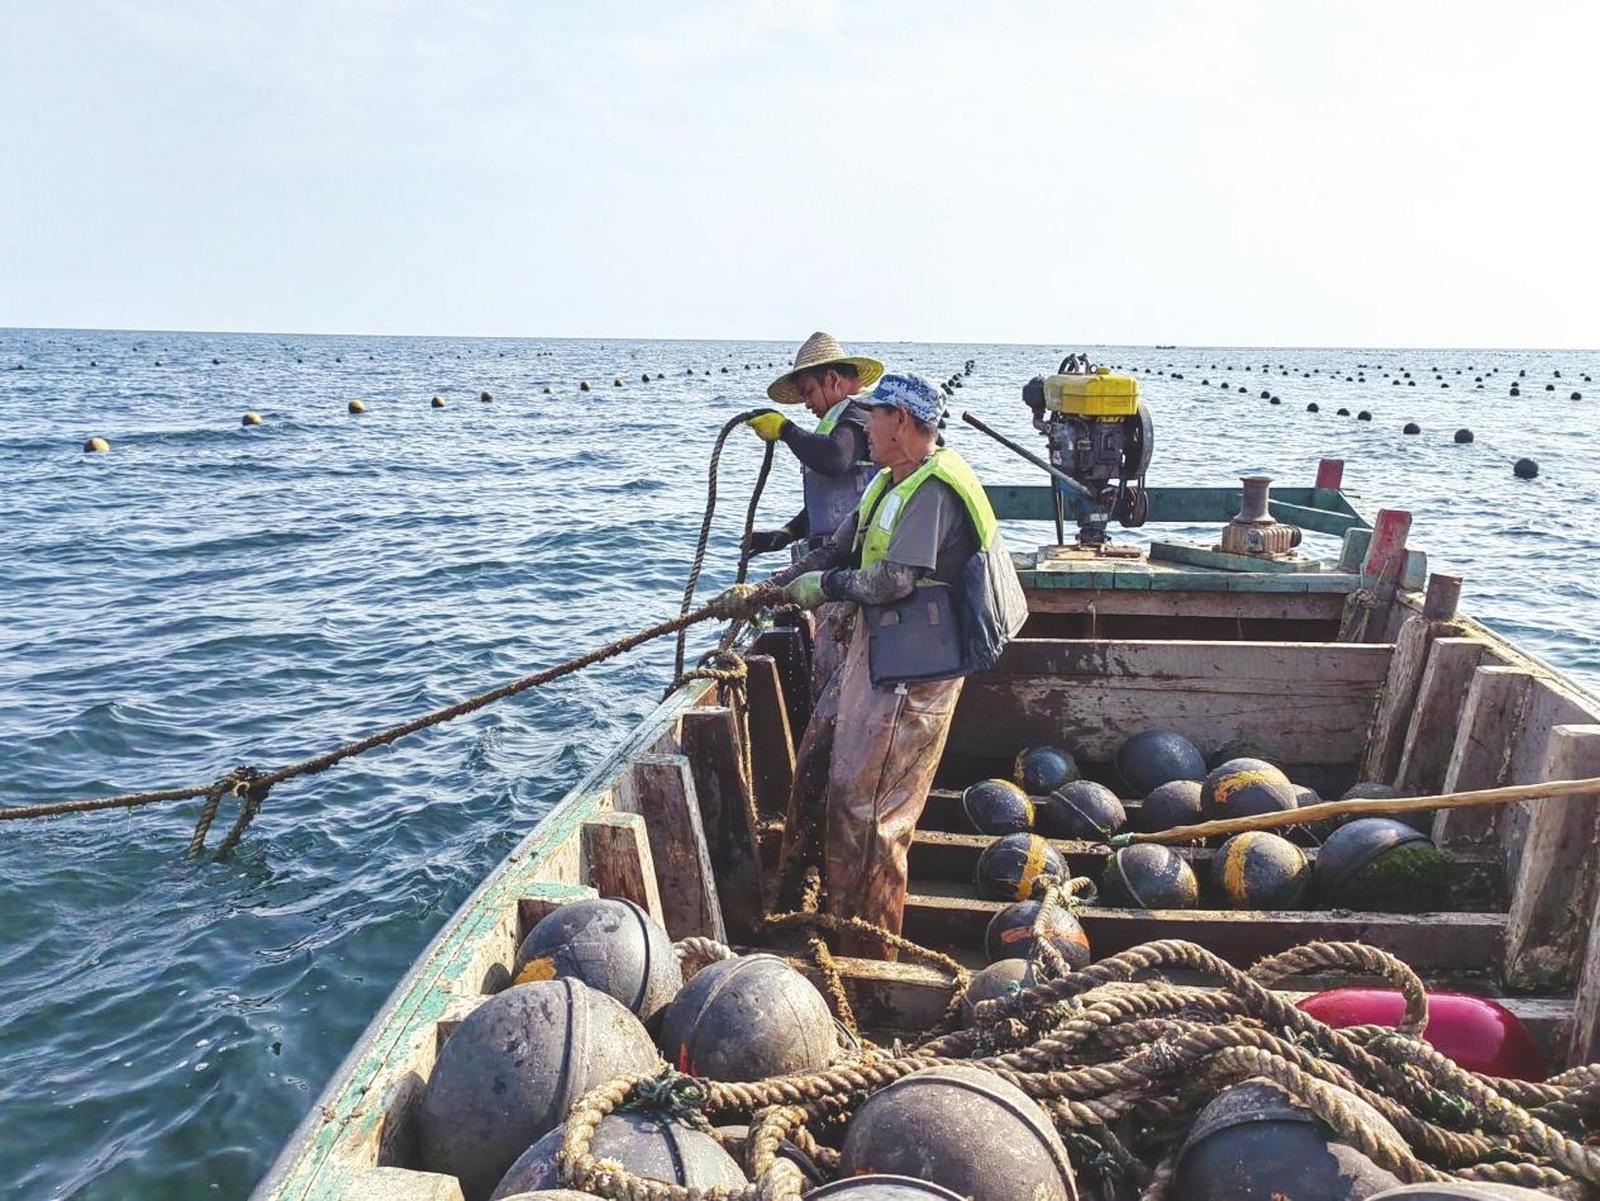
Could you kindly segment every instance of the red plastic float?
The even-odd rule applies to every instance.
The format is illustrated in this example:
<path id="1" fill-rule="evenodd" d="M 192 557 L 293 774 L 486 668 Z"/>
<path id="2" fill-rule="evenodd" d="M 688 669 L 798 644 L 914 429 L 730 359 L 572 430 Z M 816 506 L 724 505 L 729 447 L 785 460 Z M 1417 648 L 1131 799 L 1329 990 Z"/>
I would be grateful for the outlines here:
<path id="1" fill-rule="evenodd" d="M 1543 1081 L 1547 1075 L 1540 1053 L 1523 1023 L 1510 1010 L 1490 999 L 1456 992 L 1430 992 L 1425 1042 L 1465 1069 L 1490 1075 L 1530 1081 Z M 1309 996 L 1299 1003 L 1299 1008 L 1328 1025 L 1336 1028 L 1367 1024 L 1394 1026 L 1403 1018 L 1405 1006 L 1403 995 L 1394 989 L 1342 988 Z"/>

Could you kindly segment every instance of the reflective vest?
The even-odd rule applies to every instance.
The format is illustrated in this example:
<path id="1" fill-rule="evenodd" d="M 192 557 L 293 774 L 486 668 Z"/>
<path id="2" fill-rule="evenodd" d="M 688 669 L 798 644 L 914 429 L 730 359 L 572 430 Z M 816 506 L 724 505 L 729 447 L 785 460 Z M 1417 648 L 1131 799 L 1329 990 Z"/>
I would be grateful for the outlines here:
<path id="1" fill-rule="evenodd" d="M 858 503 L 858 523 L 853 549 L 859 556 L 859 566 L 865 568 L 879 562 L 887 551 L 894 532 L 913 494 L 930 478 L 939 479 L 953 489 L 965 507 L 978 537 L 980 550 L 988 551 L 997 530 L 997 520 L 981 482 L 962 458 L 953 450 L 942 448 L 937 450 L 916 470 L 897 485 L 893 484 L 891 474 L 886 468 L 875 477 Z"/>
<path id="2" fill-rule="evenodd" d="M 802 465 L 802 481 L 809 536 L 812 541 L 830 536 L 856 508 L 875 471 L 870 461 L 857 461 L 842 476 L 830 477 Z M 852 401 L 847 397 L 834 406 L 822 418 L 814 431 L 826 437 L 834 431 Z"/>

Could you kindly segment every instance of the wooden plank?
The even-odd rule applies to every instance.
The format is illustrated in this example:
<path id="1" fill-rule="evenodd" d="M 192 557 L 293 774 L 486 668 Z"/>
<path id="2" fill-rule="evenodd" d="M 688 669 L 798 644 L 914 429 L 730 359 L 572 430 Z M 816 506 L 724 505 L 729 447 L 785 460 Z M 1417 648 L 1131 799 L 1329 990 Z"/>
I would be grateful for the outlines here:
<path id="1" fill-rule="evenodd" d="M 1341 537 L 1347 530 L 1365 526 L 1360 518 L 1341 512 L 1331 512 L 1319 507 L 1286 503 L 1273 496 L 1269 501 L 1269 514 L 1278 521 L 1298 526 L 1311 531 Z"/>
<path id="2" fill-rule="evenodd" d="M 1515 740 L 1510 745 L 1505 780 L 1507 784 L 1531 783 L 1550 778 L 1546 773 L 1551 736 L 1557 725 L 1600 724 L 1600 708 L 1560 677 L 1546 674 L 1536 674 Z M 1533 803 L 1519 802 L 1502 808 L 1501 835 L 1506 859 L 1508 880 L 1517 880 L 1525 847 Z"/>
<path id="3" fill-rule="evenodd" d="M 585 821 L 581 829 L 585 874 L 589 883 L 603 897 L 612 897 L 631 901 L 645 910 L 655 921 L 664 925 L 664 914 L 645 821 L 639 813 L 611 812 L 596 815 Z"/>
<path id="4" fill-rule="evenodd" d="M 1400 789 L 1419 795 L 1435 795 L 1440 792 L 1474 673 L 1489 650 L 1486 644 L 1474 638 L 1436 637 L 1431 645 L 1413 707 L 1397 769 L 1395 783 Z"/>
<path id="5" fill-rule="evenodd" d="M 1570 988 L 1576 980 L 1585 949 L 1600 876 L 1600 796 L 1531 802 L 1530 817 L 1519 868 L 1513 882 L 1506 948 L 1506 979 L 1509 986 L 1529 991 Z M 1545 779 L 1581 779 L 1600 775 L 1600 725 L 1559 725 L 1551 730 L 1543 773 Z"/>
<path id="6" fill-rule="evenodd" d="M 353 1173 L 339 1194 L 340 1201 L 463 1201 L 463 1194 L 457 1177 L 405 1168 L 387 1166 L 363 1168 Z"/>
<path id="7" fill-rule="evenodd" d="M 748 655 L 744 658 L 748 668 L 749 726 L 755 776 L 754 791 L 758 810 L 764 814 L 781 815 L 786 811 L 794 777 L 796 740 L 787 712 L 776 663 L 771 656 Z"/>
<path id="8" fill-rule="evenodd" d="M 1324 458 L 1319 461 L 1315 482 L 1315 489 L 1337 491 L 1342 487 L 1344 463 L 1342 459 Z"/>
<path id="9" fill-rule="evenodd" d="M 1490 913 L 1435 913 L 1415 915 L 1203 910 L 1183 911 L 1148 911 L 1090 908 L 1078 913 L 1098 958 L 1154 939 L 1173 938 L 1196 942 L 1238 966 L 1245 966 L 1260 957 L 1318 940 L 1363 941 L 1394 953 L 1417 970 L 1495 970 L 1501 962 L 1507 915 Z M 1003 903 L 915 894 L 908 896 L 903 933 L 914 941 L 939 948 L 981 946 L 986 923 L 1004 907 Z"/>
<path id="10" fill-rule="evenodd" d="M 1149 504 L 1148 520 L 1152 523 L 1217 524 L 1228 522 L 1241 508 L 1242 490 L 1238 487 L 1202 487 L 1157 486 L 1146 488 Z M 1049 484 L 1023 485 L 985 484 L 985 491 L 999 519 L 1054 521 L 1053 489 Z M 1286 486 L 1273 488 L 1273 496 L 1282 502 L 1309 507 L 1318 504 L 1315 488 Z"/>
<path id="11" fill-rule="evenodd" d="M 1600 897 L 1590 910 L 1579 975 L 1575 990 L 1570 1037 L 1564 1049 L 1564 1064 L 1572 1066 L 1600 1061 Z"/>
<path id="12" fill-rule="evenodd" d="M 1441 786 L 1443 793 L 1498 787 L 1507 782 L 1511 749 L 1518 735 L 1534 680 L 1531 673 L 1521 668 L 1493 664 L 1480 666 L 1474 670 Z M 1435 813 L 1432 838 L 1444 850 L 1499 847 L 1503 806 L 1446 810 Z"/>
<path id="13" fill-rule="evenodd" d="M 1374 644 L 1033 640 L 1013 640 L 993 670 L 968 678 L 956 712 L 946 754 L 980 756 L 1013 753 L 1027 744 L 1067 742 L 1073 753 L 1090 760 L 1108 761 L 1127 736 L 1144 729 L 1169 729 L 1187 736 L 1205 753 L 1241 746 L 1271 761 L 1347 765 L 1358 757 L 1391 649 Z"/>
<path id="14" fill-rule="evenodd" d="M 921 881 L 971 882 L 979 856 L 995 839 L 991 836 L 968 833 L 917 829 L 909 851 L 909 870 L 913 888 Z M 1445 903 L 1450 911 L 1476 912 L 1503 908 L 1506 892 L 1501 860 L 1497 854 L 1451 853 Z M 1099 879 L 1111 849 L 1105 844 L 1086 841 L 1049 839 L 1050 844 L 1064 857 L 1072 874 Z M 1188 860 L 1206 889 L 1216 849 L 1210 847 L 1174 846 L 1174 850 Z M 1309 847 L 1306 857 L 1315 864 L 1318 850 Z"/>
<path id="15" fill-rule="evenodd" d="M 809 719 L 811 708 L 810 642 L 808 636 L 797 628 L 777 628 L 764 631 L 751 645 L 751 653 L 771 655 L 775 662 L 793 738 L 797 746 L 799 737 Z"/>
<path id="16" fill-rule="evenodd" d="M 1363 780 L 1392 782 L 1396 774 L 1432 644 L 1435 639 L 1454 629 L 1446 623 L 1432 621 L 1418 614 L 1407 619 L 1400 629 L 1385 682 L 1373 715 L 1359 774 Z"/>
<path id="17" fill-rule="evenodd" d="M 702 707 L 684 715 L 680 736 L 692 775 L 726 926 L 734 938 L 751 939 L 759 930 L 762 916 L 760 854 L 757 836 L 759 820 L 749 782 L 745 777 L 734 713 L 726 707 Z"/>
<path id="18" fill-rule="evenodd" d="M 632 762 L 631 770 L 618 779 L 615 805 L 623 811 L 640 813 L 646 821 L 657 874 L 666 929 L 675 941 L 692 935 L 727 940 L 697 795 L 686 755 L 641 755 Z"/>

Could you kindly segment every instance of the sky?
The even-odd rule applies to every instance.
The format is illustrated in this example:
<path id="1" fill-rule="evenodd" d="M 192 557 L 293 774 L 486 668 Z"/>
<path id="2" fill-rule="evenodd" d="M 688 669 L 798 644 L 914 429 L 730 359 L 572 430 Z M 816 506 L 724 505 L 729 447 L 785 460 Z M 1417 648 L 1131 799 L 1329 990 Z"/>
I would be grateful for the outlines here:
<path id="1" fill-rule="evenodd" d="M 782 0 L 578 4 L 200 0 L 0 0 L 0 326 L 523 336 L 800 338 L 820 327 L 847 339 L 1097 344 L 1570 347 L 1600 346 L 1599 4 L 1378 2 L 822 3 Z"/>

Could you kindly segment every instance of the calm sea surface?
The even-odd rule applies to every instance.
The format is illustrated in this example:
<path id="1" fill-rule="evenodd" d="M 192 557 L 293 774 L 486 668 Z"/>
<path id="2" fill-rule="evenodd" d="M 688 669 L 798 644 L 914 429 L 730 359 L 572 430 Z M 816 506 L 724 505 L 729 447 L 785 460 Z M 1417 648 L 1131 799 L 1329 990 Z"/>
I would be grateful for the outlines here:
<path id="1" fill-rule="evenodd" d="M 729 413 L 754 405 L 790 344 L 146 334 L 0 330 L 0 803 L 22 803 L 209 780 L 237 762 L 274 766 L 578 652 L 674 613 L 701 514 L 709 439 Z M 231 863 L 194 865 L 182 858 L 195 804 L 0 826 L 0 1196 L 134 1199 L 246 1194 L 404 969 L 476 882 L 653 704 L 671 671 L 666 642 L 274 793 Z M 1600 386 L 1596 352 L 1086 348 L 1096 359 L 1140 370 L 1158 431 L 1153 484 L 1224 484 L 1242 470 L 1265 470 L 1284 484 L 1310 484 L 1319 456 L 1344 457 L 1347 489 L 1415 513 L 1413 542 L 1466 580 L 1464 607 L 1591 687 L 1599 686 Z M 1074 347 L 896 344 L 859 348 L 938 380 L 977 360 L 955 403 L 1034 445 L 1018 388 Z M 737 527 L 761 455 L 741 430 L 723 460 L 723 505 L 703 588 L 731 583 Z M 1039 482 L 1035 470 L 957 422 L 949 437 L 990 481 Z M 776 523 L 797 508 L 797 471 L 782 451 L 763 513 Z M 1044 527 L 1010 527 L 1013 549 L 1047 540 Z M 1514 480 L 1510 458 L 1536 457 L 1539 480 Z M 80 452 L 89 435 L 111 439 L 109 456 Z M 1334 414 L 1370 409 L 1370 425 Z"/>

